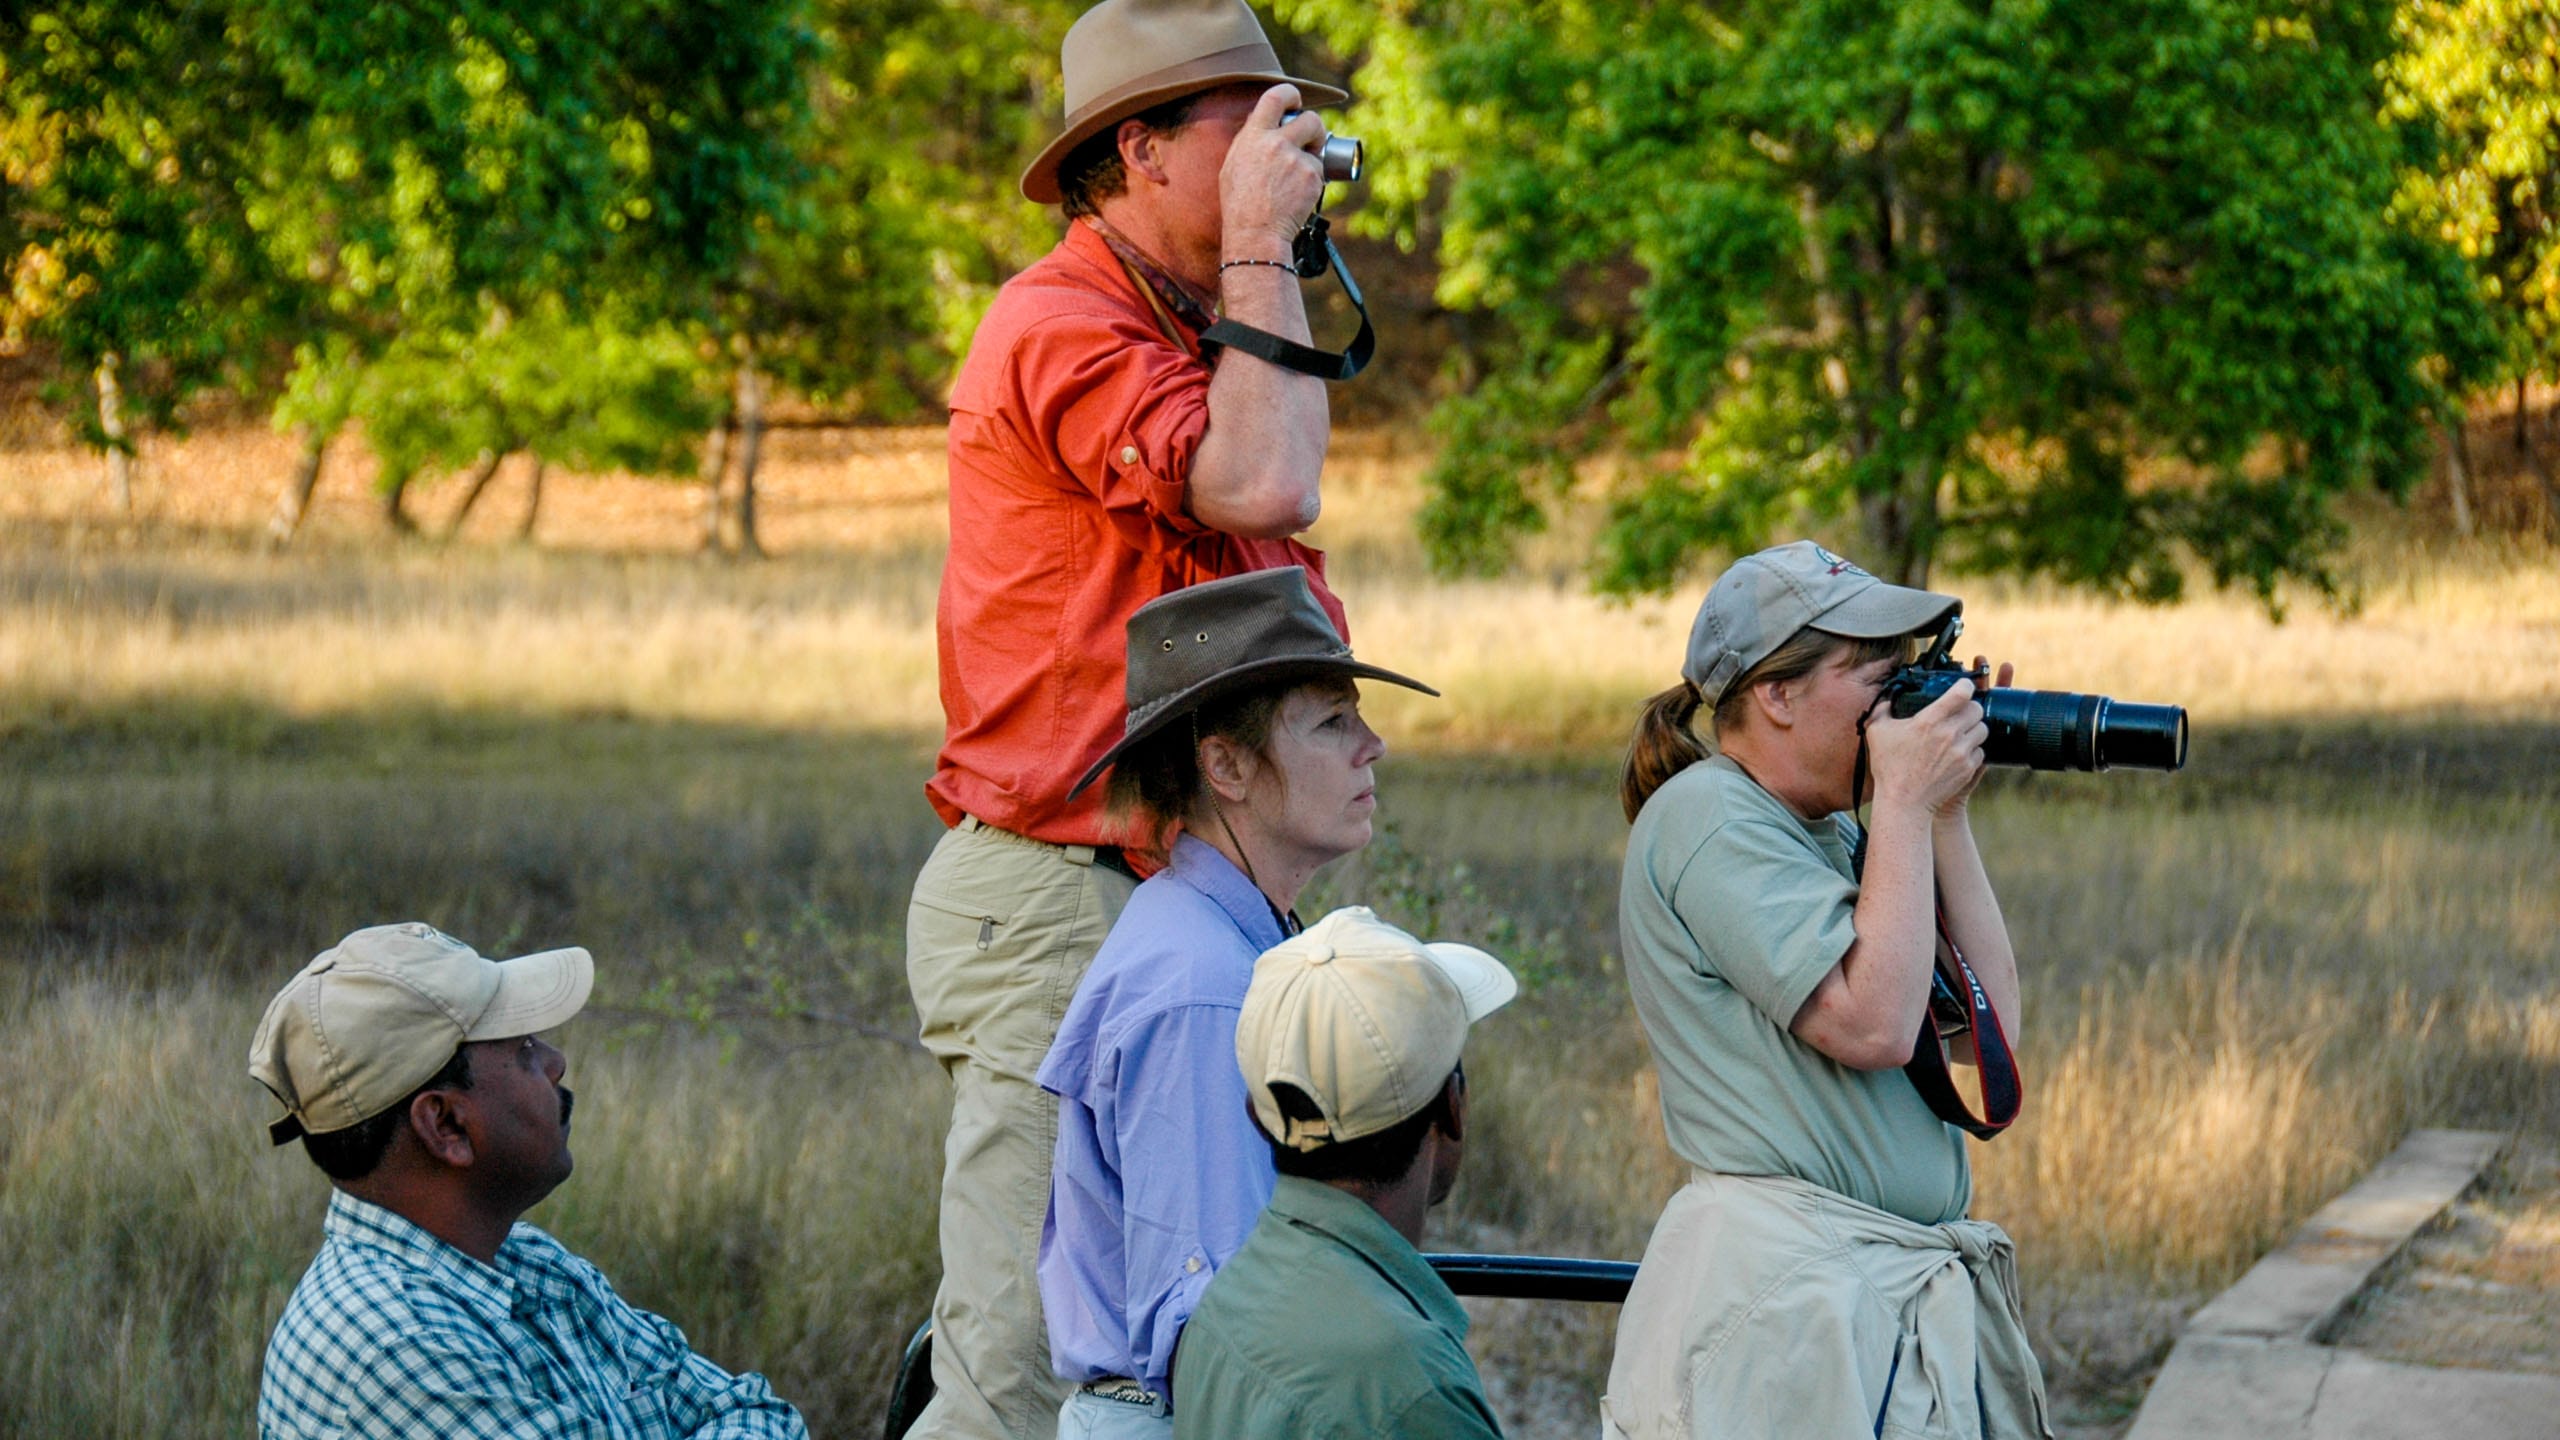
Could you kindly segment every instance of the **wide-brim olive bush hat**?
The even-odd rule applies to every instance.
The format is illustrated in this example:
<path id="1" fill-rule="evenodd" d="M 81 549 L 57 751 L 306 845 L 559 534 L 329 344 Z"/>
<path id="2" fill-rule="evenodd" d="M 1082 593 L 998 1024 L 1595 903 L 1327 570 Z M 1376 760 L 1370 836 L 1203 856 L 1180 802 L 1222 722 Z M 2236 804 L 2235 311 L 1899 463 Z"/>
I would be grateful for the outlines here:
<path id="1" fill-rule="evenodd" d="M 1075 21 L 1061 47 L 1066 128 L 1036 156 L 1020 179 L 1021 193 L 1037 204 L 1059 204 L 1058 169 L 1075 146 L 1122 120 L 1170 100 L 1233 83 L 1293 84 L 1306 108 L 1338 105 L 1350 97 L 1342 90 L 1285 73 L 1257 18 L 1243 0 L 1104 0 Z"/>
<path id="2" fill-rule="evenodd" d="M 1933 628 L 1962 607 L 1956 597 L 1889 584 L 1812 541 L 1798 541 L 1764 550 L 1738 561 L 1715 580 L 1695 619 L 1682 675 L 1701 692 L 1704 705 L 1712 709 L 1734 682 L 1807 626 L 1854 639 L 1891 639 Z"/>
<path id="3" fill-rule="evenodd" d="M 287 1111 L 269 1126 L 270 1139 L 280 1145 L 306 1133 L 325 1134 L 353 1127 L 393 1107 L 440 1071 L 463 1043 L 516 1038 L 563 1025 L 581 1009 L 592 989 L 592 962 L 588 951 L 573 946 L 501 961 L 485 958 L 471 947 L 422 923 L 409 922 L 354 931 L 306 965 L 269 1004 L 250 1046 L 249 1071 Z"/>
<path id="4" fill-rule="evenodd" d="M 1133 746 L 1218 697 L 1247 686 L 1297 683 L 1328 676 L 1381 680 L 1435 696 L 1441 693 L 1421 681 L 1357 660 L 1315 598 L 1304 568 L 1292 566 L 1246 573 L 1182 589 L 1142 605 L 1127 622 L 1127 719 L 1123 738 L 1094 763 L 1068 793 L 1072 800 Z"/>

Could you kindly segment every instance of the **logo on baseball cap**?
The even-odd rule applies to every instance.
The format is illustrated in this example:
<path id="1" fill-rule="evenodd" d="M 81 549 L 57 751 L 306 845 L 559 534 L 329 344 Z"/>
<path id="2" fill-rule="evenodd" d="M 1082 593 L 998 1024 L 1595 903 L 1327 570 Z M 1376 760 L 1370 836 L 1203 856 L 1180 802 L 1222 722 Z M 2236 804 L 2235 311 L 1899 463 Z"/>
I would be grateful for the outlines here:
<path id="1" fill-rule="evenodd" d="M 1682 672 L 1712 709 L 1732 683 L 1807 626 L 1855 639 L 1890 639 L 1930 629 L 1962 607 L 1957 597 L 1888 584 L 1846 559 L 1810 541 L 1798 541 L 1757 552 L 1734 563 L 1713 583 L 1696 617 Z"/>

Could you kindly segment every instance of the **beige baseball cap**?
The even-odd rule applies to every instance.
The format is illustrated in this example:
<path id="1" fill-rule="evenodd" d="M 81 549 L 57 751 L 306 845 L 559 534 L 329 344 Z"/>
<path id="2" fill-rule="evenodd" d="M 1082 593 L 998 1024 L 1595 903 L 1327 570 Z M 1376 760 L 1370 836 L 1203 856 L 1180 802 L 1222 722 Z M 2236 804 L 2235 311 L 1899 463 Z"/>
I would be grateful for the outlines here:
<path id="1" fill-rule="evenodd" d="M 1517 994 L 1517 980 L 1499 960 L 1484 951 L 1451 942 L 1425 943 L 1357 906 L 1334 911 L 1260 956 L 1237 1023 L 1237 1053 L 1257 1121 L 1278 1141 L 1302 1152 L 1382 1132 L 1429 1106 L 1456 1066 L 1470 1025 L 1508 1003 Z M 1308 1095 L 1322 1114 L 1318 1121 L 1286 1118 L 1270 1087 L 1287 1084 Z"/>
<path id="2" fill-rule="evenodd" d="M 1956 597 L 1889 584 L 1812 541 L 1798 541 L 1757 552 L 1736 562 L 1714 582 L 1696 617 L 1682 672 L 1713 708 L 1733 682 L 1807 626 L 1850 638 L 1887 640 L 1931 628 L 1962 607 Z"/>
<path id="3" fill-rule="evenodd" d="M 590 953 L 574 946 L 496 962 L 424 923 L 410 922 L 359 929 L 313 959 L 270 1003 L 250 1045 L 249 1072 L 283 1104 L 287 1113 L 269 1126 L 271 1140 L 279 1146 L 306 1133 L 329 1133 L 355 1126 L 397 1104 L 440 1071 L 464 1042 L 513 1038 L 557 1027 L 576 1014 L 589 997 L 593 974 Z"/>

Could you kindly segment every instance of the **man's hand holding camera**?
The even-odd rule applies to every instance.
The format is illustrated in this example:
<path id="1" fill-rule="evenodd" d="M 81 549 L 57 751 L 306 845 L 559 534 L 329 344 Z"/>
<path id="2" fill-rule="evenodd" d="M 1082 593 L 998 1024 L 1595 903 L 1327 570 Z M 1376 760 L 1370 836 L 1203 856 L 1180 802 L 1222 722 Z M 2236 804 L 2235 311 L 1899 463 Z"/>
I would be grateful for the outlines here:
<path id="1" fill-rule="evenodd" d="M 1317 113 L 1302 108 L 1298 88 L 1282 83 L 1264 92 L 1241 125 L 1220 172 L 1220 194 L 1224 240 L 1222 262 L 1289 261 L 1293 238 L 1321 200 L 1325 177 L 1319 152 L 1329 133 Z M 1294 281 L 1294 273 L 1281 271 L 1271 278 Z M 1247 265 L 1238 270 L 1266 270 L 1269 266 Z"/>

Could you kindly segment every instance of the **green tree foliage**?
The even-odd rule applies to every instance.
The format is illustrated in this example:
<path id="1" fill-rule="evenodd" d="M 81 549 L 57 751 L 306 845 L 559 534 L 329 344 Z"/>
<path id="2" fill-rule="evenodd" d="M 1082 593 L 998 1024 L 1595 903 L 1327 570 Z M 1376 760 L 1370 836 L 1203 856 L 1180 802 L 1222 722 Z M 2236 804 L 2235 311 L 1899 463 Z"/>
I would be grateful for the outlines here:
<path id="1" fill-rule="evenodd" d="M 1054 53 L 1076 6 L 1057 0 L 816 0 L 811 21 L 817 42 L 805 67 L 806 122 L 793 130 L 793 191 L 784 203 L 754 215 L 748 254 L 714 285 L 714 350 L 733 369 L 730 404 L 705 446 L 706 546 L 721 543 L 723 475 L 734 452 L 738 475 L 734 544 L 756 554 L 754 487 L 761 414 L 768 378 L 837 413 L 903 419 L 934 403 L 998 283 L 1055 239 L 1054 224 L 1015 192 L 1014 177 L 1056 112 Z"/>
<path id="2" fill-rule="evenodd" d="M 534 6 L 474 0 L 420 7 L 330 7 L 275 0 L 234 0 L 243 17 L 237 32 L 312 106 L 312 119 L 295 137 L 294 169 L 265 176 L 258 219 L 276 249 L 329 291 L 331 309 L 403 322 L 479 316 L 486 307 L 559 292 L 581 309 L 595 296 L 660 287 L 680 293 L 699 276 L 729 266 L 745 245 L 745 218 L 788 199 L 787 134 L 799 107 L 798 66 L 810 43 L 795 0 L 606 0 Z"/>
<path id="3" fill-rule="evenodd" d="M 403 334 L 382 355 L 356 373 L 346 405 L 363 417 L 387 487 L 397 487 L 424 468 L 456 464 L 483 454 L 527 453 L 548 464 L 589 471 L 626 470 L 646 474 L 676 473 L 692 465 L 692 443 L 709 423 L 718 399 L 695 340 L 674 327 L 570 319 L 556 304 L 531 318 L 502 320 L 483 333 L 465 337 L 434 329 Z"/>
<path id="4" fill-rule="evenodd" d="M 2344 0 L 2306 10 L 2254 0 L 1747 0 L 1696 6 L 1593 0 L 1376 7 L 1358 0 L 1293 0 L 1281 14 L 1366 57 L 1354 119 L 1379 151 L 1369 223 L 1413 239 L 1437 224 L 1446 303 L 1493 310 L 1508 330 L 1483 384 L 1447 403 L 1425 535 L 1444 562 L 1495 566 L 1592 453 L 1634 454 L 1596 568 L 1607 588 L 1661 587 L 1699 554 L 1854 515 L 1871 564 L 1913 582 L 1941 555 L 2157 600 L 2178 594 L 2185 556 L 2269 599 L 2288 577 L 2329 585 L 2330 496 L 2359 482 L 2400 490 L 2416 474 L 2433 387 L 2477 373 L 2486 336 L 2456 257 L 2389 222 L 2393 142 L 2375 122 L 2393 12 L 2383 0 Z"/>
<path id="5" fill-rule="evenodd" d="M 2515 382 L 2515 448 L 2543 487 L 2546 523 L 2560 528 L 2560 480 L 2529 440 L 2525 382 L 2560 359 L 2560 124 L 2560 15 L 2544 0 L 2412 0 L 2399 15 L 2400 50 L 2386 65 L 2387 119 L 2402 129 L 2409 153 L 2395 205 L 2406 223 L 2458 250 L 2468 263 L 2503 332 L 2501 361 L 2495 379 Z M 2468 454 L 2463 411 L 2449 402 L 2445 416 L 2456 526 L 2469 534 Z"/>
<path id="6" fill-rule="evenodd" d="M 416 470 L 526 448 L 542 458 L 569 460 L 593 439 L 572 417 L 617 417 L 616 462 L 663 473 L 688 468 L 686 449 L 706 421 L 699 378 L 678 381 L 663 368 L 715 325 L 722 289 L 747 261 L 759 219 L 788 210 L 798 178 L 793 148 L 806 118 L 801 76 L 816 43 L 797 0 L 622 1 L 608 4 L 450 6 L 402 14 L 387 36 L 379 19 L 333 16 L 323 7 L 279 7 L 272 41 L 299 85 L 320 97 L 325 120 L 306 139 L 323 164 L 305 170 L 271 196 L 269 232 L 278 251 L 300 257 L 327 295 L 333 333 L 300 351 L 302 367 L 278 417 L 322 439 L 347 417 L 363 419 L 393 501 Z M 576 347 L 558 356 L 535 353 L 554 342 Z"/>
<path id="7" fill-rule="evenodd" d="M 596 0 L 540 5 L 464 0 L 433 6 L 344 7 L 275 0 L 193 0 L 138 6 L 115 0 L 70 0 L 13 11 L 0 25 L 11 331 L 50 346 L 73 383 L 119 353 L 129 411 L 163 421 L 192 388 L 223 379 L 255 392 L 288 367 L 277 420 L 305 427 L 315 447 L 352 415 L 368 420 L 396 478 L 463 439 L 461 421 L 398 434 L 424 412 L 362 372 L 377 361 L 412 379 L 423 356 L 470 364 L 509 348 L 489 338 L 521 333 L 509 317 L 538 315 L 603 347 L 574 361 L 596 381 L 635 372 L 599 357 L 666 349 L 675 331 L 707 332 L 724 282 L 746 261 L 755 219 L 790 209 L 814 37 L 800 0 Z M 451 384 L 495 394 L 522 378 L 511 362 L 479 383 L 466 375 Z M 667 427 L 699 425 L 699 405 L 667 408 Z"/>
<path id="8" fill-rule="evenodd" d="M 2397 202 L 2408 220 L 2456 249 L 2475 266 L 2483 291 L 2502 306 L 2513 327 L 2516 360 L 2534 367 L 2548 362 L 2560 337 L 2560 154 L 2560 15 L 2544 0 L 2410 0 L 2399 19 L 2402 48 L 2387 63 L 2388 117 L 2408 127 L 2421 159 L 2403 169 Z"/>
<path id="9" fill-rule="evenodd" d="M 1081 5 L 1066 0 L 818 0 L 812 22 L 818 42 L 807 77 L 810 122 L 797 134 L 797 188 L 786 204 L 756 221 L 752 256 L 725 292 L 731 330 L 751 343 L 758 364 L 784 384 L 823 403 L 895 418 L 934 400 L 998 284 L 1055 242 L 1055 221 L 1018 196 L 1015 176 L 1056 120 L 1056 48 Z"/>
<path id="10" fill-rule="evenodd" d="M 236 43 L 227 2 L 207 0 L 136 6 L 119 0 L 71 0 L 0 13 L 0 265 L 8 283 L 0 298 L 0 331 L 10 343 L 38 345 L 56 361 L 52 397 L 70 406 L 76 430 L 94 447 L 109 444 L 94 407 L 75 402 L 111 355 L 117 359 L 128 422 L 165 425 L 188 395 L 210 382 L 256 383 L 280 330 L 294 319 L 290 283 L 276 271 L 251 219 L 243 191 L 273 148 L 276 125 L 294 125 L 301 112 L 264 58 Z"/>

